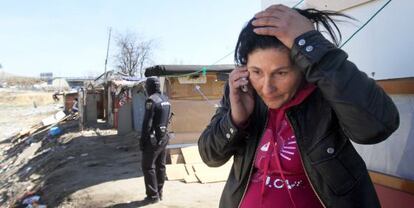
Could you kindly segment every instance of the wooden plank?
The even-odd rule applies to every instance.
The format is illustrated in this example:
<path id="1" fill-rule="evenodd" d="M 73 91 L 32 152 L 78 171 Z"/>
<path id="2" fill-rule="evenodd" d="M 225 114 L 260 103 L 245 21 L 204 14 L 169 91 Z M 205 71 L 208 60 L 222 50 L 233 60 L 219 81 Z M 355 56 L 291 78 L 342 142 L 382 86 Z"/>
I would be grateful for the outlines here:
<path id="1" fill-rule="evenodd" d="M 195 146 L 198 144 L 196 143 L 187 143 L 185 144 L 168 144 L 166 148 L 169 149 L 179 149 L 179 153 L 181 153 L 180 147 L 181 148 L 191 146 Z"/>
<path id="2" fill-rule="evenodd" d="M 194 164 L 203 163 L 203 162 L 200 155 L 198 150 L 198 146 L 191 146 L 189 147 L 181 148 L 181 151 L 183 155 L 185 163 L 188 164 Z"/>
<path id="3" fill-rule="evenodd" d="M 203 100 L 196 101 L 192 100 L 170 100 L 172 111 L 175 114 L 172 118 L 171 123 L 169 127 L 170 131 L 177 133 L 193 132 L 202 132 L 206 127 L 209 123 L 216 110 L 214 104 L 218 104 L 220 100 L 210 100 L 210 102 Z"/>
<path id="4" fill-rule="evenodd" d="M 195 90 L 195 86 L 198 85 L 201 87 L 201 91 L 210 99 L 218 99 L 222 98 L 225 81 L 221 81 L 217 79 L 217 75 L 213 74 L 207 74 L 207 80 L 205 84 L 180 84 L 177 78 L 168 78 L 167 87 L 168 96 L 172 99 L 178 99 L 176 98 L 182 99 L 189 98 L 198 99 L 202 100 L 204 98 Z"/>
<path id="5" fill-rule="evenodd" d="M 232 162 L 230 161 L 220 167 L 215 168 L 209 167 L 203 163 L 204 164 L 193 164 L 193 168 L 197 177 L 201 183 L 206 183 L 219 182 L 226 181 L 231 168 Z"/>
<path id="6" fill-rule="evenodd" d="M 193 144 L 197 144 L 199 138 L 201 134 L 201 130 L 200 132 L 180 132 L 171 134 L 169 135 L 174 135 L 170 138 L 169 143 L 171 145 L 176 145 Z"/>
<path id="7" fill-rule="evenodd" d="M 186 170 L 188 174 L 187 177 L 184 178 L 184 182 L 186 183 L 190 183 L 199 182 L 199 181 L 195 174 L 192 164 L 185 164 Z"/>
<path id="8" fill-rule="evenodd" d="M 182 147 L 176 148 L 169 148 L 167 145 L 167 148 L 168 154 L 172 155 L 177 154 L 181 154 L 181 149 L 180 148 Z"/>
<path id="9" fill-rule="evenodd" d="M 382 207 L 383 208 L 412 208 L 414 204 L 414 195 L 381 185 L 375 184 L 375 188 Z"/>
<path id="10" fill-rule="evenodd" d="M 398 79 L 382 80 L 378 80 L 377 83 L 380 86 L 384 89 L 384 91 L 388 93 L 389 94 L 414 94 L 414 77 L 410 78 L 402 78 Z"/>
<path id="11" fill-rule="evenodd" d="M 399 190 L 405 192 L 412 194 L 414 194 L 414 181 L 404 179 L 380 173 L 371 171 L 369 171 L 369 174 L 373 182 L 373 183 L 381 185 Z"/>
<path id="12" fill-rule="evenodd" d="M 185 167 L 184 164 L 172 164 L 170 165 L 166 165 L 166 171 L 167 179 L 171 181 L 172 180 L 184 180 L 187 176 L 188 175 Z"/>
<path id="13" fill-rule="evenodd" d="M 182 154 L 171 154 L 169 155 L 171 163 L 172 164 L 184 164 L 185 162 L 184 158 Z"/>

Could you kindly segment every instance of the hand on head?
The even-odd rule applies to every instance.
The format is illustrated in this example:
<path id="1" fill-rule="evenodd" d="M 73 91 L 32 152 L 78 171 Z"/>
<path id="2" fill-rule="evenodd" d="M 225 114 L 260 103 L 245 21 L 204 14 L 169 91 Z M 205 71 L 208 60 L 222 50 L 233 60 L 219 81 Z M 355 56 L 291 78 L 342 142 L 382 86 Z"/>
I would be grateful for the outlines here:
<path id="1" fill-rule="evenodd" d="M 260 35 L 274 36 L 280 40 L 284 45 L 290 49 L 293 45 L 295 39 L 302 34 L 315 29 L 313 23 L 307 18 L 295 10 L 283 5 L 279 4 L 280 5 L 273 5 L 255 15 L 255 19 L 252 23 L 255 28 L 254 32 Z"/>

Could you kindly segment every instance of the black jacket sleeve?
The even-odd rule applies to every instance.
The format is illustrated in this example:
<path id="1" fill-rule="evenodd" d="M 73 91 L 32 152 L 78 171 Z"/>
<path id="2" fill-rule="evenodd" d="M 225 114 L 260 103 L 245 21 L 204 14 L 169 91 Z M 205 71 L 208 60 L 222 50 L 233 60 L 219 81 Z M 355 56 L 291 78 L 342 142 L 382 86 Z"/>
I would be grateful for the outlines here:
<path id="1" fill-rule="evenodd" d="M 246 138 L 247 132 L 237 128 L 233 123 L 231 119 L 229 96 L 229 86 L 226 82 L 224 95 L 220 103 L 220 107 L 217 109 L 215 114 L 212 118 L 210 123 L 202 133 L 198 141 L 198 145 L 200 154 L 203 161 L 209 166 L 215 167 L 220 166 L 226 163 L 236 151 L 242 140 Z"/>
<path id="2" fill-rule="evenodd" d="M 142 126 L 142 130 L 140 146 L 142 150 L 144 145 L 145 141 L 148 141 L 150 136 L 153 123 L 153 118 L 154 114 L 155 104 L 151 99 L 147 99 L 145 105 L 145 109 L 144 118 Z"/>
<path id="3" fill-rule="evenodd" d="M 371 144 L 381 142 L 391 135 L 399 127 L 399 114 L 397 109 L 390 97 L 377 85 L 375 81 L 362 72 L 351 62 L 347 60 L 348 56 L 344 51 L 334 46 L 332 43 L 325 39 L 321 33 L 316 31 L 311 31 L 302 35 L 297 38 L 291 51 L 291 57 L 294 62 L 304 74 L 307 81 L 316 84 L 318 88 L 322 91 L 324 98 L 328 101 L 335 112 L 340 122 L 341 127 L 347 136 L 356 143 L 365 144 Z"/>

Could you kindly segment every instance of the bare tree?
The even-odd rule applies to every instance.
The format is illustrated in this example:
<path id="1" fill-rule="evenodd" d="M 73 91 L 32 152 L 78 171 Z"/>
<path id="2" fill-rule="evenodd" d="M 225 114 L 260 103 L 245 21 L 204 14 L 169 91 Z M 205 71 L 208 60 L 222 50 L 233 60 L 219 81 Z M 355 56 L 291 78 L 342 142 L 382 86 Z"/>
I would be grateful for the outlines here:
<path id="1" fill-rule="evenodd" d="M 119 36 L 116 40 L 118 53 L 115 56 L 116 68 L 122 72 L 131 76 L 139 75 L 136 73 L 139 72 L 140 77 L 143 77 L 144 67 L 151 61 L 150 58 L 152 50 L 153 44 L 153 40 L 139 40 L 135 34 L 131 33 L 127 33 Z"/>

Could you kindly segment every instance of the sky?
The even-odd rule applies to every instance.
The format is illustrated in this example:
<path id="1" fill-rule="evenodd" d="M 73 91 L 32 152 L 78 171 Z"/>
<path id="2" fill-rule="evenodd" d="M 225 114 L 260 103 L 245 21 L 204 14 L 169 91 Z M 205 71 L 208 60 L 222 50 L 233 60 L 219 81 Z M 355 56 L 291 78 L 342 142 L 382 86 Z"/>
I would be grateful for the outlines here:
<path id="1" fill-rule="evenodd" d="M 257 0 L 211 0 L 207 1 L 195 0 L 178 0 L 174 1 L 148 0 L 91 0 L 85 1 L 77 0 L 65 1 L 67 0 L 12 1 L 0 0 L 0 63 L 4 72 L 27 76 L 38 76 L 43 72 L 53 72 L 54 76 L 91 76 L 101 74 L 104 70 L 109 30 L 112 27 L 109 57 L 107 70 L 115 69 L 114 57 L 116 53 L 116 37 L 126 33 L 133 33 L 143 40 L 153 40 L 153 47 L 151 59 L 153 64 L 197 64 L 206 65 L 213 64 L 226 55 L 229 55 L 217 64 L 233 64 L 233 52 L 239 33 L 243 26 L 261 7 L 261 2 Z"/>
<path id="2" fill-rule="evenodd" d="M 19 0 L 12 1 L 0 0 L 0 71 L 20 75 L 37 77 L 43 72 L 52 72 L 57 77 L 98 76 L 104 71 L 109 28 L 113 28 L 107 70 L 115 69 L 116 38 L 123 34 L 132 33 L 144 40 L 153 40 L 152 64 L 190 64 L 209 65 L 214 63 L 221 64 L 233 64 L 233 51 L 240 31 L 246 22 L 262 8 L 262 4 L 281 3 L 291 6 L 304 1 L 300 0 L 166 0 L 50 0 L 25 1 Z M 401 0 L 391 3 L 362 30 L 343 48 L 349 54 L 349 60 L 355 63 L 359 69 L 369 74 L 375 71 L 375 78 L 382 79 L 400 77 L 413 77 L 411 48 L 414 44 L 414 40 L 411 36 L 413 28 L 405 26 L 410 24 L 410 6 L 414 4 L 411 0 Z M 389 0 L 378 0 L 344 11 L 359 20 L 355 22 L 339 24 L 345 40 Z M 216 62 L 225 56 L 224 60 Z M 304 6 L 307 1 L 299 5 Z M 400 13 L 406 15 L 394 15 Z"/>

